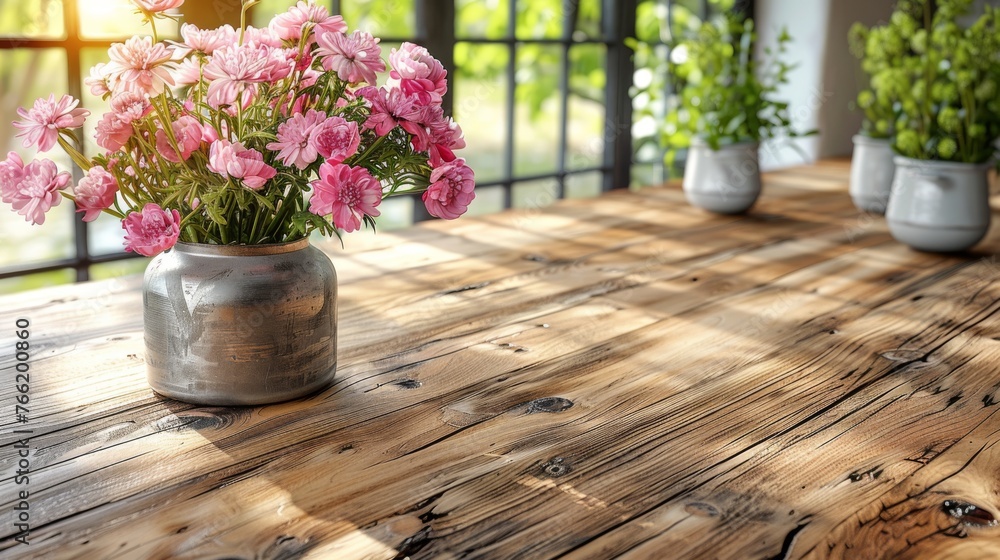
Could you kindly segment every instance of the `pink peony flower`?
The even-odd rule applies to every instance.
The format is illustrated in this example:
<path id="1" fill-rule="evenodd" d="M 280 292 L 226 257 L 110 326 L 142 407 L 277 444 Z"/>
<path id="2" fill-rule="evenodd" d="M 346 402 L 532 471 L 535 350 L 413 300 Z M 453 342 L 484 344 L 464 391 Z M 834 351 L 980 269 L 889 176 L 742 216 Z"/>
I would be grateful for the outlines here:
<path id="1" fill-rule="evenodd" d="M 155 133 L 157 151 L 164 159 L 176 163 L 187 160 L 193 152 L 199 148 L 203 135 L 202 127 L 196 118 L 186 115 L 178 118 L 171 126 L 174 138 L 181 152 L 179 156 L 173 147 L 165 131 L 159 128 Z"/>
<path id="2" fill-rule="evenodd" d="M 126 123 L 130 123 L 135 120 L 144 117 L 152 112 L 153 108 L 149 100 L 143 95 L 133 92 L 123 92 L 112 97 L 111 106 L 112 110 L 118 118 Z"/>
<path id="3" fill-rule="evenodd" d="M 262 154 L 255 150 L 245 148 L 241 142 L 232 143 L 221 139 L 212 143 L 210 150 L 208 169 L 225 177 L 241 179 L 246 187 L 255 190 L 260 188 L 270 179 L 276 175 L 276 170 L 263 162 Z"/>
<path id="4" fill-rule="evenodd" d="M 77 212 L 84 212 L 83 222 L 90 222 L 96 219 L 104 209 L 110 208 L 114 201 L 119 188 L 115 177 L 102 166 L 93 166 L 87 173 L 74 190 L 77 208 Z"/>
<path id="5" fill-rule="evenodd" d="M 311 0 L 308 3 L 300 0 L 297 4 L 284 13 L 276 15 L 271 21 L 269 27 L 272 33 L 283 40 L 297 41 L 301 38 L 303 25 L 310 22 L 314 24 L 314 33 L 332 32 L 339 33 L 344 33 L 348 29 L 340 15 L 330 16 L 328 9 L 324 6 L 316 4 Z"/>
<path id="6" fill-rule="evenodd" d="M 108 75 L 111 92 L 118 93 L 127 91 L 150 96 L 158 95 L 163 92 L 166 85 L 175 85 L 168 66 L 172 56 L 171 51 L 162 43 L 153 44 L 152 39 L 148 37 L 133 36 L 124 43 L 114 43 L 109 51 L 110 62 L 104 69 Z"/>
<path id="7" fill-rule="evenodd" d="M 243 45 L 252 47 L 265 46 L 276 48 L 281 48 L 283 45 L 281 38 L 274 33 L 271 28 L 267 27 L 261 28 L 257 28 L 250 26 L 246 26 L 244 33 L 244 38 Z"/>
<path id="8" fill-rule="evenodd" d="M 132 136 L 133 129 L 130 123 L 122 120 L 114 112 L 104 113 L 102 118 L 97 124 L 95 136 L 97 144 L 110 152 L 114 152 L 122 148 Z"/>
<path id="9" fill-rule="evenodd" d="M 15 195 L 15 189 L 20 182 L 24 175 L 24 166 L 23 161 L 17 153 L 12 151 L 8 153 L 7 159 L 0 162 L 0 200 L 6 203 L 11 203 Z"/>
<path id="10" fill-rule="evenodd" d="M 183 39 L 183 43 L 174 43 L 175 56 L 185 57 L 193 51 L 208 55 L 213 54 L 215 50 L 224 46 L 235 45 L 238 40 L 238 35 L 232 26 L 228 24 L 218 28 L 203 30 L 192 24 L 186 23 L 181 25 L 180 33 Z"/>
<path id="11" fill-rule="evenodd" d="M 317 148 L 310 140 L 310 136 L 315 127 L 326 119 L 325 112 L 310 110 L 306 114 L 296 113 L 279 125 L 277 133 L 278 141 L 267 144 L 267 149 L 279 152 L 277 157 L 286 165 L 304 169 L 318 158 Z"/>
<path id="12" fill-rule="evenodd" d="M 466 165 L 464 159 L 459 158 L 433 170 L 430 177 L 431 184 L 425 192 L 422 198 L 429 213 L 434 216 L 445 219 L 454 219 L 464 214 L 475 197 L 474 189 L 475 185 L 474 174 L 471 168 Z"/>
<path id="13" fill-rule="evenodd" d="M 429 126 L 429 161 L 432 167 L 440 167 L 445 163 L 455 160 L 454 150 L 465 148 L 466 146 L 462 130 L 458 123 L 449 117 L 438 120 Z"/>
<path id="14" fill-rule="evenodd" d="M 318 126 L 314 128 L 310 134 L 309 141 L 310 145 L 331 164 L 340 163 L 357 153 L 361 140 L 357 123 L 335 116 L 329 118 Z"/>
<path id="15" fill-rule="evenodd" d="M 316 54 L 322 58 L 323 68 L 329 71 L 336 71 L 341 80 L 350 83 L 365 83 L 373 85 L 377 82 L 377 73 L 386 70 L 385 65 L 381 58 L 381 50 L 378 44 L 379 40 L 370 34 L 356 30 L 349 36 L 342 33 L 326 32 L 317 35 L 318 48 Z"/>
<path id="16" fill-rule="evenodd" d="M 50 94 L 48 99 L 42 98 L 37 99 L 31 109 L 17 108 L 17 114 L 24 120 L 15 122 L 12 125 L 22 131 L 16 137 L 24 137 L 23 146 L 28 148 L 35 144 L 41 153 L 50 150 L 57 142 L 60 130 L 80 128 L 91 111 L 77 107 L 79 101 L 68 95 L 63 95 L 59 102 L 55 101 L 54 94 Z"/>
<path id="17" fill-rule="evenodd" d="M 126 216 L 122 223 L 122 227 L 126 232 L 124 245 L 126 250 L 137 253 L 144 256 L 151 257 L 174 246 L 179 238 L 179 225 L 181 220 L 178 210 L 172 209 L 168 212 L 155 203 L 146 203 L 141 212 L 133 211 Z"/>
<path id="18" fill-rule="evenodd" d="M 6 160 L 4 167 L 8 168 L 4 175 L 19 176 L 15 183 L 2 185 L 4 201 L 9 202 L 14 210 L 32 224 L 43 224 L 46 212 L 52 207 L 57 206 L 62 198 L 59 192 L 67 186 L 71 178 L 68 172 L 59 172 L 55 163 L 50 160 L 34 160 L 17 172 L 16 168 L 21 162 L 18 157 L 16 161 Z"/>
<path id="19" fill-rule="evenodd" d="M 389 86 L 399 86 L 405 93 L 426 92 L 438 94 L 437 100 L 440 104 L 440 97 L 447 92 L 447 72 L 439 61 L 432 56 L 425 48 L 408 42 L 403 42 L 400 49 L 392 49 L 389 58 L 390 64 L 393 69 L 390 74 L 391 79 Z"/>
<path id="20" fill-rule="evenodd" d="M 90 76 L 83 81 L 89 87 L 91 94 L 95 96 L 102 97 L 106 94 L 110 93 L 110 89 L 108 83 L 108 76 L 106 70 L 107 64 L 103 63 L 98 63 L 90 69 Z"/>
<path id="21" fill-rule="evenodd" d="M 202 70 L 202 66 L 200 60 L 194 57 L 183 59 L 171 73 L 174 81 L 174 85 L 180 87 L 190 86 L 198 83 L 202 78 L 201 74 Z"/>
<path id="22" fill-rule="evenodd" d="M 210 82 L 207 95 L 207 102 L 214 108 L 233 104 L 240 100 L 245 103 L 256 95 L 258 84 L 265 82 L 271 83 L 286 77 L 294 70 L 294 59 L 289 61 L 283 49 L 266 46 L 249 44 L 241 46 L 229 46 L 220 48 L 210 57 L 210 61 L 203 69 L 203 76 Z"/>
<path id="23" fill-rule="evenodd" d="M 161 13 L 181 6 L 184 2 L 184 0 L 132 0 L 144 11 L 150 13 Z"/>
<path id="24" fill-rule="evenodd" d="M 375 217 L 381 215 L 377 208 L 382 199 L 382 188 L 380 182 L 364 168 L 337 164 L 323 163 L 319 170 L 319 179 L 312 182 L 313 192 L 310 202 L 310 212 L 321 216 L 332 215 L 334 225 L 348 233 L 360 229 L 363 215 Z"/>

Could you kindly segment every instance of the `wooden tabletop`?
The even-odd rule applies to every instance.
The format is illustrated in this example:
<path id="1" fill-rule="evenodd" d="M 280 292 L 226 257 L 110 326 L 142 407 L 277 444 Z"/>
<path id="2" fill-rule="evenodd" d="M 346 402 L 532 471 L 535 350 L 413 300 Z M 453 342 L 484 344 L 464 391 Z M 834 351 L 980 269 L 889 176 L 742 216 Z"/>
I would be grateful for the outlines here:
<path id="1" fill-rule="evenodd" d="M 196 407 L 157 396 L 145 384 L 139 281 L 127 279 L 54 288 L 0 298 L 1 440 L 0 556 L 43 558 L 410 559 L 917 558 L 996 558 L 1000 552 L 1000 323 L 1000 232 L 996 226 L 972 254 L 920 254 L 892 241 L 881 218 L 858 213 L 847 196 L 848 162 L 833 161 L 767 174 L 763 197 L 747 216 L 713 216 L 686 205 L 678 184 L 422 226 L 326 245 L 340 274 L 340 359 L 336 385 L 311 399 L 254 408 Z M 30 388 L 24 423 L 16 418 L 15 322 L 30 320 Z M 26 509 L 30 527 L 27 546 L 15 541 L 17 517 Z M 28 454 L 28 480 L 18 480 L 19 454 Z"/>

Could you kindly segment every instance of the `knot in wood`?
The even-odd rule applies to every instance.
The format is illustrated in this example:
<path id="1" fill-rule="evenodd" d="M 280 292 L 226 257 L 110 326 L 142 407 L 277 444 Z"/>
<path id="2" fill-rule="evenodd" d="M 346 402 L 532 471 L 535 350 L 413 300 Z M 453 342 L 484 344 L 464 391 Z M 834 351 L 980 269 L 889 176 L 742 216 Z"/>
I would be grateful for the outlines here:
<path id="1" fill-rule="evenodd" d="M 988 511 L 973 504 L 961 501 L 953 500 L 945 500 L 942 505 L 943 510 L 952 517 L 958 519 L 961 524 L 984 527 L 992 527 L 998 524 L 997 519 Z"/>
<path id="2" fill-rule="evenodd" d="M 572 472 L 572 466 L 561 457 L 556 457 L 542 465 L 542 471 L 544 475 L 553 478 L 561 477 Z"/>
<path id="3" fill-rule="evenodd" d="M 526 414 L 543 413 L 557 413 L 562 412 L 572 407 L 574 403 L 568 399 L 560 397 L 544 397 L 528 402 Z"/>
<path id="4" fill-rule="evenodd" d="M 423 385 L 420 381 L 412 379 L 402 379 L 391 382 L 392 384 L 405 389 L 415 389 L 420 387 Z"/>

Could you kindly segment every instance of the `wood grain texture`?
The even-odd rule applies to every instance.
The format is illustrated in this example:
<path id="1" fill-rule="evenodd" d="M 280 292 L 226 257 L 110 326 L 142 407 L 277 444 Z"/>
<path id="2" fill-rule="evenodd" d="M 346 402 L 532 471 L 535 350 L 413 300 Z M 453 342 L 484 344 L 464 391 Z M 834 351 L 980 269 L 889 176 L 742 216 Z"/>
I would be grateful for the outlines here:
<path id="1" fill-rule="evenodd" d="M 244 408 L 194 407 L 157 396 L 144 383 L 140 283 L 134 278 L 48 289 L 0 298 L 0 366 L 8 383 L 0 384 L 0 508 L 10 516 L 17 502 L 13 366 L 13 320 L 27 316 L 32 323 L 30 546 L 15 543 L 13 521 L 0 525 L 0 558 L 334 558 L 338 559 L 509 558 L 982 558 L 1000 556 L 1000 300 L 997 228 L 971 254 L 943 255 L 916 253 L 892 241 L 881 218 L 857 213 L 847 195 L 848 161 L 829 161 L 765 175 L 765 195 L 747 216 L 714 216 L 689 207 L 676 184 L 451 222 L 431 222 L 406 231 L 347 237 L 347 249 L 324 243 L 340 274 L 340 361 L 336 385 L 321 394 L 295 402 Z"/>

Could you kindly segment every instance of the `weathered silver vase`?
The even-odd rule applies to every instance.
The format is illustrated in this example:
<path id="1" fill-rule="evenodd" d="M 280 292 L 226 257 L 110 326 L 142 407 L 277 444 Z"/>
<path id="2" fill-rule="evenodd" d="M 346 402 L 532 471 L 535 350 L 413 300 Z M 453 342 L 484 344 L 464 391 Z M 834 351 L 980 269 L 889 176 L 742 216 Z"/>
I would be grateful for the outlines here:
<path id="1" fill-rule="evenodd" d="M 285 401 L 313 393 L 332 384 L 336 367 L 337 317 L 337 275 L 329 258 L 304 239 L 286 244 L 235 246 L 178 243 L 173 249 L 154 258 L 147 267 L 144 279 L 143 304 L 147 372 L 149 384 L 159 394 L 186 402 L 211 405 L 253 405 Z"/>
<path id="2" fill-rule="evenodd" d="M 978 164 L 920 160 L 896 156 L 896 172 L 886 213 L 887 224 L 893 237 L 915 249 L 934 252 L 960 251 L 972 247 L 984 237 L 990 226 L 989 186 L 988 173 L 992 163 Z"/>
<path id="3" fill-rule="evenodd" d="M 862 211 L 881 215 L 885 213 L 890 195 L 895 168 L 894 159 L 895 155 L 890 140 L 870 137 L 858 134 L 853 137 L 854 147 L 851 163 L 849 192 L 855 207 Z"/>
<path id="4" fill-rule="evenodd" d="M 725 214 L 736 214 L 744 212 L 753 206 L 761 191 L 761 184 L 758 153 L 759 142 L 746 142 L 722 146 L 717 150 L 713 150 L 705 141 L 695 138 L 689 150 L 683 180 L 683 189 L 688 202 L 693 205 L 713 212 Z"/>

